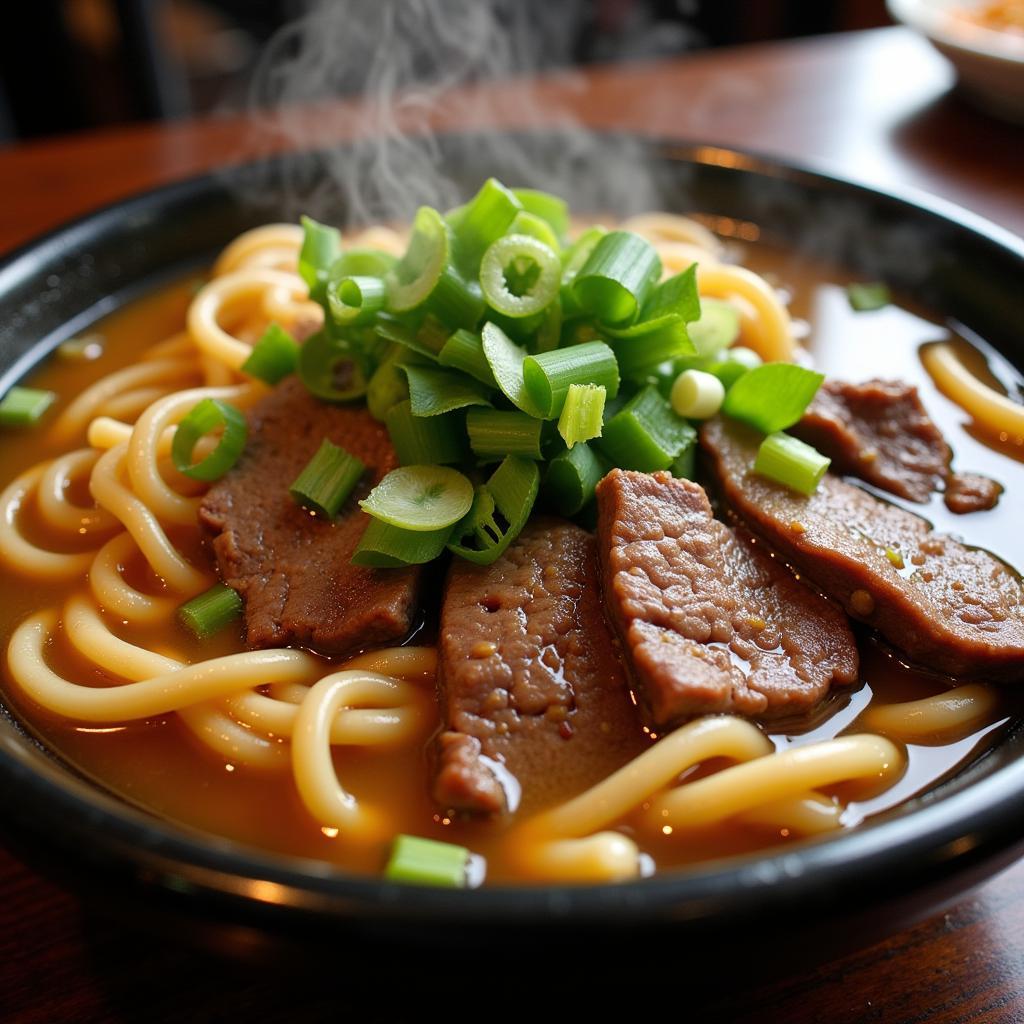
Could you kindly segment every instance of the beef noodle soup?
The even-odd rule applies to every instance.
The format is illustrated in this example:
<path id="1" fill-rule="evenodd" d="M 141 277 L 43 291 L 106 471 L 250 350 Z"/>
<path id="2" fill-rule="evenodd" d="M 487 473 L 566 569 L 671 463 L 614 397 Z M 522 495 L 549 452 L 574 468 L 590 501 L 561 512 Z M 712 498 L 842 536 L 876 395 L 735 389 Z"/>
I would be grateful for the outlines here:
<path id="1" fill-rule="evenodd" d="M 326 280 L 336 306 L 310 299 L 310 228 L 272 224 L 228 245 L 207 279 L 181 281 L 96 323 L 89 335 L 64 346 L 25 382 L 57 396 L 54 408 L 33 426 L 0 435 L 0 590 L 5 649 L 2 697 L 24 724 L 55 753 L 114 793 L 166 819 L 255 846 L 379 875 L 398 835 L 464 847 L 471 854 L 448 883 L 614 881 L 854 827 L 946 778 L 982 753 L 1014 716 L 1013 696 L 999 684 L 1024 676 L 1024 624 L 1017 575 L 986 552 L 1019 563 L 1022 556 L 1012 510 L 1024 492 L 1012 368 L 967 332 L 852 281 L 838 269 L 804 263 L 759 239 L 756 224 L 652 215 L 621 226 L 648 240 L 665 279 L 680 281 L 695 261 L 704 327 L 726 338 L 628 382 L 629 341 L 660 344 L 654 333 L 595 330 L 591 322 L 574 334 L 572 280 L 564 276 L 554 342 L 545 345 L 543 314 L 526 340 L 515 336 L 525 319 L 489 311 L 502 329 L 480 348 L 480 324 L 466 328 L 461 362 L 449 346 L 458 317 L 372 321 L 374 279 L 413 289 L 427 256 L 398 232 L 378 227 L 344 239 L 344 252 L 362 254 L 354 290 Z M 735 384 L 763 358 L 811 365 L 827 376 L 800 423 L 785 425 L 832 459 L 832 470 L 809 495 L 750 471 L 765 432 L 694 405 L 684 418 L 673 385 L 685 368 Z M 504 376 L 495 337 L 536 352 L 596 352 L 607 343 L 620 361 L 621 395 L 598 363 L 582 389 L 601 386 L 605 413 L 578 444 L 606 478 L 587 489 L 586 466 L 563 483 L 572 423 L 549 407 L 531 419 Z M 358 570 L 349 565 L 371 518 L 356 505 L 400 463 L 463 468 L 443 477 L 413 511 L 372 519 L 425 542 L 444 534 L 433 558 L 398 558 L 383 540 Z M 323 345 L 323 319 L 340 310 L 343 322 L 375 331 L 371 360 L 289 374 L 272 386 L 246 362 L 274 325 Z M 213 397 L 248 417 L 245 449 L 210 481 L 176 469 L 175 426 Z M 408 456 L 397 425 L 403 402 L 438 402 L 429 425 L 458 423 L 472 444 L 458 458 Z M 355 489 L 333 516 L 297 485 L 324 438 L 359 460 Z M 636 454 L 657 434 L 622 434 L 609 426 L 625 408 L 642 424 L 638 395 L 672 417 L 681 440 L 666 472 Z M 517 524 L 494 480 L 505 466 L 543 466 L 540 495 Z M 468 540 L 467 518 L 491 494 L 491 534 L 519 532 L 495 559 Z M 228 600 L 226 620 L 189 630 L 179 614 L 197 594 Z M 507 263 L 503 284 L 514 301 L 539 288 L 535 267 Z M 194 466 L 215 457 L 232 427 L 195 429 Z M 467 504 L 411 530 L 409 518 L 456 500 L 468 479 Z M 233 591 L 244 598 L 243 617 L 231 618 Z"/>

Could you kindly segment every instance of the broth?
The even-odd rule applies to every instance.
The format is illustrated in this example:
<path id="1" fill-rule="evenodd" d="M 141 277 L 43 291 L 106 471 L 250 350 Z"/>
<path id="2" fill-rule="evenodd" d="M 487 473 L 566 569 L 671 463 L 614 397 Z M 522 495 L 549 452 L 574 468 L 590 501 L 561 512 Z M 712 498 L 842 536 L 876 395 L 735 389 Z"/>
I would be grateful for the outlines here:
<path id="1" fill-rule="evenodd" d="M 73 725 L 31 704 L 11 682 L 5 659 L 4 697 L 23 723 L 64 759 L 103 786 L 161 817 L 264 849 L 329 861 L 352 872 L 379 873 L 391 841 L 373 844 L 346 843 L 334 828 L 320 828 L 300 801 L 291 773 L 270 774 L 225 761 L 199 743 L 175 715 L 117 726 Z M 1017 504 L 1024 491 L 1020 439 L 988 440 L 972 432 L 963 412 L 936 390 L 917 357 L 920 345 L 950 337 L 949 329 L 908 306 L 890 306 L 876 312 L 855 314 L 847 304 L 843 273 L 796 265 L 784 251 L 760 242 L 744 246 L 743 263 L 792 292 L 791 313 L 812 325 L 808 345 L 817 369 L 856 381 L 871 376 L 900 377 L 917 385 L 928 410 L 953 448 L 956 467 L 993 476 L 1006 488 L 994 510 L 958 518 L 947 511 L 939 495 L 923 512 L 939 529 L 951 531 L 1012 561 L 1020 562 Z M 385 809 L 391 833 L 409 833 L 463 844 L 487 859 L 487 881 L 517 880 L 517 869 L 503 842 L 503 824 L 442 819 L 430 799 L 425 743 L 388 750 L 355 748 L 333 753 L 340 778 L 357 799 Z M 132 361 L 140 350 L 180 330 L 193 289 L 192 281 L 184 281 L 112 314 L 93 329 L 104 338 L 104 355 L 93 362 L 75 363 L 52 357 L 33 376 L 30 384 L 58 392 L 61 408 L 90 382 Z M 862 668 L 859 687 L 834 695 L 823 718 L 771 736 L 778 749 L 858 731 L 858 718 L 872 701 L 892 703 L 939 693 L 951 684 L 945 679 L 905 667 L 864 630 L 858 634 Z M 1009 694 L 1002 694 L 995 716 L 972 734 L 909 745 L 906 775 L 882 794 L 848 784 L 834 791 L 849 803 L 842 822 L 851 825 L 932 786 L 986 749 L 1016 712 Z M 621 826 L 635 836 L 654 870 L 762 848 L 788 840 L 787 832 L 741 823 L 654 837 L 628 817 Z M 32 612 L 62 601 L 66 585 L 32 582 L 0 569 L 0 618 L 5 646 L 15 626 Z M 201 645 L 182 634 L 173 638 L 122 631 L 126 638 L 197 660 L 243 649 L 239 630 L 233 628 Z M 0 438 L 0 479 L 8 481 L 34 463 L 54 455 L 41 431 L 26 431 Z M 57 670 L 81 683 L 110 684 L 58 635 L 49 654 Z M 1021 378 L 1009 364 L 995 358 L 989 366 L 999 381 L 1012 386 Z M 435 713 L 426 739 L 440 724 Z"/>

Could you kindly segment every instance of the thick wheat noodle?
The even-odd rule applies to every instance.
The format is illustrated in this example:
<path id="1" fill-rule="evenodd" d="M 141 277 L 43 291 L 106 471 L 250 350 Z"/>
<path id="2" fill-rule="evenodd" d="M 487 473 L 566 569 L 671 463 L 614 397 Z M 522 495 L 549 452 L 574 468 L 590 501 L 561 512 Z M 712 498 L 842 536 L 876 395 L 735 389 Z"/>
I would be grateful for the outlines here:
<path id="1" fill-rule="evenodd" d="M 234 765 L 243 764 L 248 768 L 271 772 L 284 772 L 290 769 L 290 751 L 286 743 L 270 740 L 253 732 L 237 722 L 221 708 L 221 702 L 206 702 L 179 709 L 178 715 L 187 728 L 206 746 Z"/>
<path id="2" fill-rule="evenodd" d="M 710 265 L 698 265 L 697 278 L 699 295 L 727 300 L 737 296 L 748 302 L 757 314 L 753 317 L 740 306 L 741 336 L 743 343 L 756 351 L 765 361 L 792 361 L 796 353 L 792 325 L 788 311 L 776 292 L 762 277 L 743 267 L 718 263 Z"/>
<path id="3" fill-rule="evenodd" d="M 260 302 L 269 289 L 285 290 L 297 303 L 308 299 L 308 291 L 302 279 L 295 274 L 274 270 L 258 269 L 237 270 L 215 278 L 201 288 L 190 305 L 187 316 L 189 332 L 201 350 L 232 369 L 239 369 L 251 352 L 252 346 L 228 333 L 219 323 L 220 315 L 241 300 Z"/>
<path id="4" fill-rule="evenodd" d="M 662 262 L 663 278 L 685 271 L 694 263 L 703 266 L 714 265 L 719 262 L 716 256 L 689 243 L 675 242 L 657 242 L 654 246 Z"/>
<path id="5" fill-rule="evenodd" d="M 167 484 L 159 470 L 157 460 L 167 428 L 178 423 L 202 399 L 218 399 L 243 409 L 267 393 L 266 387 L 258 382 L 224 388 L 200 388 L 177 392 L 152 404 L 137 420 L 127 447 L 125 465 L 135 495 L 162 522 L 183 525 L 195 525 L 200 498 L 180 494 Z"/>
<path id="6" fill-rule="evenodd" d="M 591 883 L 626 881 L 639 875 L 641 861 L 640 850 L 633 840 L 619 832 L 605 831 L 581 838 L 557 839 L 534 843 L 523 848 L 519 857 L 522 869 L 538 880 L 550 882 Z"/>
<path id="7" fill-rule="evenodd" d="M 1024 437 L 1024 406 L 999 393 L 976 377 L 958 357 L 954 348 L 945 342 L 924 346 L 921 352 L 922 362 L 940 390 L 956 403 L 990 434 L 1007 436 L 1014 439 Z"/>
<path id="8" fill-rule="evenodd" d="M 104 532 L 119 526 L 115 518 L 106 511 L 96 506 L 86 507 L 74 504 L 69 500 L 68 491 L 74 480 L 86 476 L 90 473 L 101 453 L 91 449 L 79 449 L 53 459 L 48 465 L 40 478 L 36 494 L 36 502 L 41 518 L 50 528 L 72 534 L 90 534 Z"/>
<path id="9" fill-rule="evenodd" d="M 263 684 L 284 681 L 311 681 L 323 664 L 308 653 L 290 650 L 251 651 L 212 659 L 164 673 L 141 681 L 114 687 L 83 686 L 65 679 L 48 667 L 43 650 L 57 628 L 58 616 L 53 609 L 32 615 L 16 628 L 8 648 L 8 662 L 13 680 L 37 703 L 51 711 L 71 719 L 93 722 L 122 722 L 165 714 L 199 702 L 227 696 Z"/>
<path id="10" fill-rule="evenodd" d="M 887 705 L 869 706 L 861 717 L 860 724 L 872 731 L 906 742 L 919 742 L 940 736 L 945 738 L 951 733 L 968 733 L 984 721 L 991 719 L 998 702 L 997 694 L 991 687 L 980 684 L 968 684 L 919 700 Z"/>
<path id="11" fill-rule="evenodd" d="M 197 365 L 194 359 L 183 359 L 178 358 L 145 361 L 107 375 L 96 382 L 80 394 L 62 413 L 51 428 L 50 437 L 57 445 L 65 445 L 78 437 L 105 402 L 136 388 L 154 385 L 161 386 L 177 382 L 183 382 L 197 376 Z"/>
<path id="12" fill-rule="evenodd" d="M 157 359 L 190 357 L 196 359 L 199 353 L 191 337 L 187 331 L 180 331 L 170 337 L 147 348 L 139 357 L 141 363 Z"/>
<path id="13" fill-rule="evenodd" d="M 283 263 L 290 259 L 291 265 L 283 269 L 294 269 L 305 233 L 300 225 L 285 223 L 272 223 L 248 230 L 237 237 L 221 252 L 213 267 L 212 274 L 217 277 L 236 270 L 254 267 L 276 267 L 278 259 Z"/>
<path id="14" fill-rule="evenodd" d="M 905 767 L 905 756 L 892 742 L 882 737 L 865 734 L 838 738 L 789 749 L 729 767 L 710 776 L 677 787 L 652 800 L 648 817 L 653 826 L 660 828 L 666 825 L 676 828 L 705 826 L 730 818 L 767 803 L 788 798 L 845 780 L 871 778 L 895 780 Z"/>
<path id="15" fill-rule="evenodd" d="M 292 756 L 293 770 L 299 794 L 310 813 L 318 822 L 340 829 L 349 839 L 376 840 L 388 835 L 387 824 L 378 811 L 361 805 L 342 785 L 336 775 L 331 754 L 331 729 L 341 707 L 365 704 L 391 698 L 397 686 L 403 688 L 411 703 L 416 690 L 409 684 L 373 673 L 343 670 L 327 676 L 315 684 L 299 709 L 292 733 Z"/>
<path id="16" fill-rule="evenodd" d="M 69 580 L 86 574 L 93 558 L 93 552 L 59 553 L 40 548 L 22 535 L 17 521 L 26 503 L 32 500 L 48 465 L 42 462 L 21 474 L 0 493 L 0 561 L 25 576 L 52 582 Z"/>
<path id="17" fill-rule="evenodd" d="M 135 540 L 152 568 L 173 589 L 184 596 L 192 596 L 207 588 L 210 583 L 210 573 L 198 569 L 183 558 L 167 537 L 155 515 L 121 480 L 128 445 L 119 444 L 102 455 L 92 473 L 90 489 L 98 504 L 110 511 L 125 527 Z"/>
<path id="18" fill-rule="evenodd" d="M 718 258 L 722 253 L 724 246 L 718 237 L 702 224 L 693 218 L 662 212 L 650 212 L 631 217 L 621 223 L 621 229 L 634 232 L 649 240 L 657 248 L 663 243 L 679 243 L 686 244 Z"/>
<path id="19" fill-rule="evenodd" d="M 105 544 L 96 554 L 89 569 L 89 582 L 91 590 L 99 605 L 120 619 L 138 625 L 154 625 L 168 620 L 180 603 L 174 598 L 144 593 L 127 583 L 121 573 L 121 568 L 133 557 L 144 557 L 131 534 L 125 532 L 117 535 Z"/>

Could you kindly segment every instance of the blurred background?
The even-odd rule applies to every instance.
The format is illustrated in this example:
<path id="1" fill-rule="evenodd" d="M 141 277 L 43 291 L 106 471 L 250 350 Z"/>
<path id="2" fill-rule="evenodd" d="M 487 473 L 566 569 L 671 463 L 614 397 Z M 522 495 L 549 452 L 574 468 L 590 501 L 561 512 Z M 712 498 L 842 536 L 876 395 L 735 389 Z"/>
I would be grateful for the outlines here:
<path id="1" fill-rule="evenodd" d="M 311 11 L 343 0 L 34 0 L 17 4 L 17 13 L 0 37 L 0 144 L 106 126 L 207 114 L 241 107 L 257 72 L 259 55 L 285 24 Z M 730 45 L 874 27 L 891 23 L 880 0 L 578 0 L 572 17 L 559 22 L 557 45 L 546 46 L 533 63 L 540 71 L 587 63 L 650 60 Z M 528 17 L 532 7 L 541 21 L 563 0 L 508 0 L 517 18 Z M 346 3 L 350 16 L 364 3 L 376 13 L 387 3 L 428 2 L 443 10 L 446 0 L 360 0 Z M 361 75 L 354 69 L 345 79 L 357 91 Z M 335 77 L 329 91 L 335 95 L 340 91 Z M 313 89 L 303 99 L 317 98 Z"/>

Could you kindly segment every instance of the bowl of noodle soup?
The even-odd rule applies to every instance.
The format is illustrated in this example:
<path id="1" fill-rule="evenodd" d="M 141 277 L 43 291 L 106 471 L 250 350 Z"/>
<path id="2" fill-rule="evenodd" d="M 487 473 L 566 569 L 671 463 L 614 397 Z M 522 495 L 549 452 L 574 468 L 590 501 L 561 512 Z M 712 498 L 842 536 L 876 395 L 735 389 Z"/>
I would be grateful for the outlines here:
<path id="1" fill-rule="evenodd" d="M 669 922 L 709 935 L 777 911 L 810 928 L 840 913 L 871 928 L 921 913 L 1012 858 L 1021 844 L 1024 774 L 1014 693 L 971 679 L 940 685 L 861 637 L 862 684 L 812 721 L 770 737 L 739 718 L 700 719 L 640 753 L 630 785 L 612 779 L 536 818 L 544 838 L 524 860 L 498 831 L 439 820 L 424 794 L 422 752 L 437 724 L 432 682 L 437 660 L 428 630 L 408 643 L 331 665 L 296 647 L 246 651 L 236 634 L 198 642 L 167 631 L 179 604 L 215 581 L 195 520 L 203 489 L 167 473 L 172 427 L 204 396 L 249 408 L 266 393 L 237 371 L 270 320 L 297 327 L 316 313 L 296 269 L 302 230 L 286 222 L 313 200 L 293 195 L 294 166 L 270 162 L 257 197 L 236 187 L 246 171 L 192 181 L 118 204 L 29 245 L 0 268 L 0 351 L 6 388 L 23 379 L 62 395 L 43 436 L 6 446 L 1 547 L 8 587 L 0 758 L 8 811 L 35 843 L 65 847 L 86 875 L 107 872 L 228 911 L 317 918 L 493 924 Z M 665 215 L 604 208 L 599 197 L 573 203 L 654 239 L 671 270 L 704 261 L 701 296 L 737 300 L 748 338 L 770 359 L 792 358 L 807 322 L 827 372 L 851 376 L 912 374 L 958 455 L 1006 483 L 1010 498 L 967 541 L 990 546 L 1011 563 L 1024 561 L 1010 518 L 1016 462 L 997 407 L 986 406 L 970 381 L 1014 393 L 1022 350 L 1024 244 L 986 222 L 932 200 L 900 198 L 740 154 L 650 143 L 639 149 L 657 182 Z M 373 831 L 366 809 L 393 791 L 408 807 L 391 813 L 391 829 L 464 841 L 487 865 L 487 885 L 467 892 L 400 885 L 380 877 L 381 843 L 337 840 Z M 670 813 L 659 790 L 685 772 L 694 795 L 686 814 L 704 815 L 712 829 L 679 843 L 652 839 L 633 880 L 614 874 L 622 844 L 597 839 L 625 819 L 625 835 L 642 834 L 649 806 Z M 899 299 L 857 351 L 861 325 L 842 304 L 848 281 L 885 279 Z M 701 797 L 696 787 L 716 779 L 699 768 L 724 757 L 743 767 L 770 753 L 780 781 L 751 782 L 750 773 Z M 349 244 L 402 252 L 402 225 L 345 227 Z M 53 356 L 59 345 L 100 333 L 105 353 L 93 363 Z M 496 167 L 476 166 L 467 145 L 457 158 L 466 196 Z M 795 766 L 812 743 L 831 765 L 821 778 Z M 961 407 L 993 432 L 995 442 L 968 439 Z M 526 139 L 538 167 L 557 139 Z M 318 217 L 346 225 L 346 210 L 312 209 Z M 310 154 L 301 177 L 316 181 L 320 157 Z M 965 345 L 984 366 L 965 377 Z M 331 760 L 337 746 L 356 749 L 350 761 Z"/>

